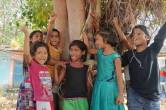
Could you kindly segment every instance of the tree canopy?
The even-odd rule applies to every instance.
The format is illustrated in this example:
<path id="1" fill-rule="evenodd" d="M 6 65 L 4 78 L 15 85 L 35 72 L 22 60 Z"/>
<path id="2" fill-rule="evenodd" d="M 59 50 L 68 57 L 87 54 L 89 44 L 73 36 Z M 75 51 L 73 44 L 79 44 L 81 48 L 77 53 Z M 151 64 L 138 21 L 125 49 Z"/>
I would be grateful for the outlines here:
<path id="1" fill-rule="evenodd" d="M 165 21 L 166 15 L 166 0 L 85 0 L 85 13 L 86 11 L 85 18 L 85 24 L 88 20 L 88 16 L 92 17 L 92 23 L 90 27 L 91 31 L 89 32 L 94 32 L 99 29 L 106 28 L 112 30 L 112 21 L 113 17 L 118 16 L 120 20 L 122 23 L 122 28 L 124 32 L 129 32 L 134 25 L 138 23 L 142 24 L 146 24 L 153 35 L 153 31 L 157 30 L 160 25 Z M 17 41 L 22 45 L 23 45 L 23 36 L 19 31 L 19 27 L 24 24 L 28 25 L 30 29 L 39 29 L 44 30 L 46 29 L 49 17 L 54 10 L 53 11 L 54 4 L 54 0 L 1 0 L 0 3 L 0 44 L 10 44 L 10 43 L 13 39 Z M 85 25 L 84 24 L 83 30 L 84 28 L 87 30 Z"/>
<path id="2" fill-rule="evenodd" d="M 31 29 L 46 29 L 47 25 L 48 19 L 50 15 L 53 10 L 53 7 L 52 0 L 1 0 L 0 3 L 0 40 L 0 44 L 7 45 L 20 45 L 20 47 L 23 47 L 24 35 L 19 30 L 20 27 L 26 24 Z"/>
<path id="3" fill-rule="evenodd" d="M 21 9 L 22 14 L 21 18 L 25 20 L 26 20 L 27 24 L 30 25 L 33 29 L 37 28 L 44 29 L 48 26 L 47 25 L 49 17 L 53 11 L 53 1 L 51 0 L 24 0 L 24 2 L 22 2 Z"/>
<path id="4" fill-rule="evenodd" d="M 20 36 L 20 34 L 17 27 L 16 23 L 18 19 L 21 14 L 20 15 L 21 10 L 19 8 L 21 4 L 21 2 L 17 0 L 1 0 L 0 3 L 0 44 L 4 44 L 8 45 L 10 44 L 11 40 L 15 39 L 16 40 L 20 40 L 23 38 L 19 37 L 16 36 Z"/>

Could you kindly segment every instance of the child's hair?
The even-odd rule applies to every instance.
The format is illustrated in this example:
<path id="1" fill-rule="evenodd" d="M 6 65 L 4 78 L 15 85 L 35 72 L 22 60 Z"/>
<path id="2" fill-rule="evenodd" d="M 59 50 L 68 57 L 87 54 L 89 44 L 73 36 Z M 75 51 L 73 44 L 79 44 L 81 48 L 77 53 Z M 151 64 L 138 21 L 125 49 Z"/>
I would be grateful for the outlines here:
<path id="1" fill-rule="evenodd" d="M 46 62 L 44 63 L 46 64 L 50 58 L 49 48 L 48 47 L 46 43 L 39 41 L 36 42 L 32 45 L 30 49 L 30 53 L 32 57 L 36 55 L 35 54 L 38 48 L 41 47 L 45 47 L 47 51 L 48 57 Z"/>
<path id="2" fill-rule="evenodd" d="M 136 25 L 132 30 L 131 36 L 133 37 L 134 28 L 135 29 L 139 29 L 144 32 L 146 36 L 149 40 L 147 42 L 149 45 L 150 37 L 150 36 L 146 26 L 144 25 Z"/>
<path id="3" fill-rule="evenodd" d="M 40 33 L 42 38 L 43 36 L 43 35 L 42 31 L 38 30 L 34 30 L 36 31 L 31 32 L 29 37 L 31 40 L 36 33 Z"/>
<path id="4" fill-rule="evenodd" d="M 96 33 L 96 35 L 100 35 L 102 37 L 104 42 L 109 44 L 113 47 L 116 47 L 118 43 L 118 41 L 117 37 L 113 34 L 109 33 L 111 32 L 105 31 L 100 31 Z"/>
<path id="5" fill-rule="evenodd" d="M 43 32 L 43 35 L 47 35 L 47 32 Z"/>
<path id="6" fill-rule="evenodd" d="M 81 48 L 79 49 L 83 52 L 85 52 L 84 56 L 83 54 L 81 58 L 83 62 L 86 61 L 88 51 L 87 46 L 84 44 L 85 43 L 79 40 L 74 40 L 74 42 L 73 40 L 69 46 L 69 50 L 72 46 L 78 46 L 76 47 Z"/>
<path id="7" fill-rule="evenodd" d="M 57 29 L 53 28 L 52 31 L 53 32 L 57 32 L 59 37 L 60 35 L 60 31 Z"/>

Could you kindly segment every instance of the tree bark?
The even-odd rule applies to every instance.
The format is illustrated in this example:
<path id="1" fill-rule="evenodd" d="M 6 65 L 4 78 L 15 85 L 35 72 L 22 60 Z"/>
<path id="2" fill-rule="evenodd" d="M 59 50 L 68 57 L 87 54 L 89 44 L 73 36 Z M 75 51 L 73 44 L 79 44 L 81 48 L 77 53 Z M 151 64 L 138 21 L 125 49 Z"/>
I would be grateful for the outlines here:
<path id="1" fill-rule="evenodd" d="M 56 28 L 60 31 L 62 39 L 63 43 L 64 42 L 63 46 L 64 44 L 64 49 L 62 50 L 64 50 L 62 55 L 63 59 L 67 59 L 69 55 L 68 54 L 68 49 L 70 41 L 69 38 L 68 24 L 68 20 L 67 9 L 66 0 L 54 0 L 54 11 L 57 15 L 57 18 L 55 22 L 55 28 Z"/>
<path id="2" fill-rule="evenodd" d="M 84 0 L 66 0 L 67 5 L 68 19 L 69 29 L 70 41 L 76 40 L 80 40 L 80 37 L 83 26 L 85 21 L 85 17 Z"/>

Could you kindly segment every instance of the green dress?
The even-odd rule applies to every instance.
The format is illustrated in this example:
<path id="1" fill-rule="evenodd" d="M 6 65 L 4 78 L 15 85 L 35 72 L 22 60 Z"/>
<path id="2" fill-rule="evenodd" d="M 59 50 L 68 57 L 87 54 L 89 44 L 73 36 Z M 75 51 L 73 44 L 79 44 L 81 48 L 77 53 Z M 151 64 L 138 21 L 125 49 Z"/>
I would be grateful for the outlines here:
<path id="1" fill-rule="evenodd" d="M 115 70 L 114 61 L 116 58 L 120 58 L 120 56 L 116 53 L 115 53 L 108 55 L 104 55 L 102 49 L 99 49 L 97 55 L 97 74 L 94 85 L 92 96 L 91 106 L 91 110 L 124 110 L 124 106 L 123 104 L 117 105 L 116 103 L 116 99 L 118 95 L 118 87 L 116 75 Z"/>

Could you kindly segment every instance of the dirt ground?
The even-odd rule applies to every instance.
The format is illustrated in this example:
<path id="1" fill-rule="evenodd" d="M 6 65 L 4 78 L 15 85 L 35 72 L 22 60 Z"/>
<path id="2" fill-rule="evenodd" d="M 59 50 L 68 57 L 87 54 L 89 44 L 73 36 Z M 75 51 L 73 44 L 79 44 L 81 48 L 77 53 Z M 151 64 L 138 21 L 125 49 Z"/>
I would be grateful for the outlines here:
<path id="1" fill-rule="evenodd" d="M 17 97 L 18 89 L 10 89 L 12 90 L 8 90 L 7 93 L 1 92 L 0 93 L 0 108 L 3 110 L 15 110 L 16 109 Z M 166 110 L 166 99 L 165 101 L 161 101 L 161 110 Z M 125 106 L 126 110 L 128 110 L 127 107 L 128 106 Z"/>
<path id="2" fill-rule="evenodd" d="M 166 110 L 166 99 L 165 101 L 161 101 L 161 103 L 160 110 Z M 125 110 L 128 110 L 126 104 L 125 106 Z M 126 101 L 125 100 L 125 102 L 126 102 Z"/>
<path id="3" fill-rule="evenodd" d="M 161 103 L 161 110 L 166 110 L 166 101 L 162 102 Z"/>
<path id="4" fill-rule="evenodd" d="M 17 97 L 18 89 L 12 89 L 8 90 L 2 91 L 0 93 L 0 108 L 3 110 L 16 110 Z"/>

